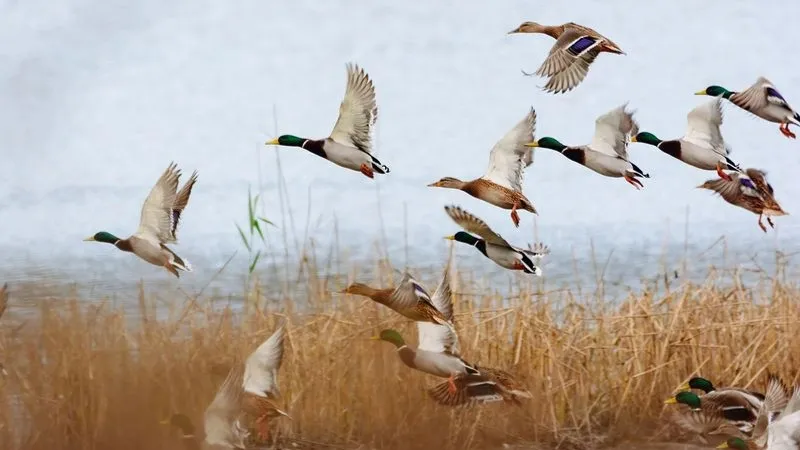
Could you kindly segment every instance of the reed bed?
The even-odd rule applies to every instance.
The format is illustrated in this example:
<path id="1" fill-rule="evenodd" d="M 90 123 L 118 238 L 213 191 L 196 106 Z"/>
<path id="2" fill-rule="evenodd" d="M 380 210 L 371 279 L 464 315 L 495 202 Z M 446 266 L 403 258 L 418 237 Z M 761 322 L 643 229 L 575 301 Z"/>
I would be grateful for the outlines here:
<path id="1" fill-rule="evenodd" d="M 280 320 L 286 320 L 288 336 L 279 380 L 285 404 L 294 419 L 274 421 L 274 435 L 287 447 L 388 449 L 607 448 L 624 441 L 675 440 L 663 400 L 693 374 L 700 374 L 720 385 L 741 385 L 763 390 L 767 372 L 779 373 L 788 383 L 796 379 L 793 369 L 800 355 L 800 334 L 797 326 L 799 290 L 791 281 L 768 278 L 745 286 L 737 276 L 710 270 L 705 283 L 645 289 L 613 302 L 580 298 L 567 291 L 549 292 L 520 285 L 512 296 L 502 296 L 492 289 L 479 290 L 473 274 L 453 271 L 455 312 L 463 357 L 468 361 L 509 370 L 528 386 L 534 397 L 521 405 L 493 404 L 475 408 L 449 409 L 432 403 L 423 389 L 441 380 L 403 367 L 390 344 L 367 339 L 385 328 L 396 328 L 410 343 L 416 343 L 416 326 L 369 300 L 334 293 L 345 286 L 308 274 L 302 309 L 293 298 L 266 301 L 266 291 L 255 280 L 243 304 L 208 298 L 177 299 L 165 310 L 142 288 L 135 314 L 106 302 L 89 304 L 77 298 L 39 302 L 32 317 L 16 318 L 12 285 L 10 314 L 0 320 L 0 359 L 9 374 L 0 379 L 0 449 L 181 449 L 176 431 L 158 423 L 175 411 L 185 413 L 202 429 L 202 414 L 228 370 L 270 335 Z M 385 270 L 366 282 L 385 286 L 393 272 Z M 422 279 L 432 292 L 441 273 L 432 273 Z"/>

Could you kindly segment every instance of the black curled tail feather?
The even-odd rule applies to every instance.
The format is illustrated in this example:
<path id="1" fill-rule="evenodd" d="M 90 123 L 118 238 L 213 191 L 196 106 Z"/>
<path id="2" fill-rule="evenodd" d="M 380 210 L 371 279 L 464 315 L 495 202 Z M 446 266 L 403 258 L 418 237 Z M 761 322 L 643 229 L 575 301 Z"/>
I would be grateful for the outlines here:
<path id="1" fill-rule="evenodd" d="M 643 172 L 638 166 L 631 162 L 632 163 L 630 163 L 634 170 L 635 174 L 641 177 L 648 178 L 650 178 L 650 175 Z"/>
<path id="2" fill-rule="evenodd" d="M 370 155 L 372 159 L 372 167 L 374 171 L 380 174 L 388 174 L 390 171 L 389 167 L 381 163 L 378 159 L 371 155 Z"/>
<path id="3" fill-rule="evenodd" d="M 729 158 L 725 157 L 727 167 L 729 170 L 733 170 L 738 172 L 743 173 L 741 167 Z"/>

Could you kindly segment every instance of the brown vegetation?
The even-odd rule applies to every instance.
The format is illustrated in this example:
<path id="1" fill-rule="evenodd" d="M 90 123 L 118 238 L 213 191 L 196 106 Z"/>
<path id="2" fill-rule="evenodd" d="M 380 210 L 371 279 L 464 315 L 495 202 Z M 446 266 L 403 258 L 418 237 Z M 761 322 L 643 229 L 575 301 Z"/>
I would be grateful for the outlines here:
<path id="1" fill-rule="evenodd" d="M 704 284 L 654 288 L 611 303 L 598 299 L 578 300 L 569 292 L 533 291 L 527 284 L 513 287 L 514 296 L 502 297 L 493 291 L 479 292 L 463 273 L 454 276 L 456 326 L 460 333 L 462 356 L 471 362 L 512 371 L 534 395 L 520 407 L 498 404 L 469 409 L 447 409 L 427 399 L 424 388 L 440 381 L 404 367 L 389 344 L 367 339 L 384 328 L 397 328 L 412 344 L 417 338 L 414 324 L 368 299 L 333 293 L 343 288 L 321 279 L 307 279 L 308 303 L 300 310 L 291 299 L 267 305 L 258 288 L 252 290 L 243 306 L 201 298 L 176 302 L 170 310 L 157 312 L 155 302 L 142 292 L 136 315 L 108 303 L 87 304 L 78 299 L 42 302 L 22 327 L 15 311 L 12 285 L 9 311 L 0 322 L 0 358 L 9 374 L 0 378 L 0 449 L 152 449 L 181 448 L 175 431 L 158 423 L 174 412 L 184 412 L 202 429 L 202 413 L 231 364 L 244 357 L 272 333 L 280 317 L 288 318 L 286 348 L 279 379 L 284 403 L 295 420 L 275 421 L 276 434 L 305 443 L 318 442 L 337 447 L 376 449 L 431 449 L 555 447 L 565 448 L 610 447 L 622 441 L 672 438 L 665 430 L 664 398 L 693 374 L 700 374 L 720 385 L 764 387 L 767 370 L 776 372 L 789 383 L 796 381 L 792 367 L 800 355 L 800 333 L 796 333 L 800 290 L 790 282 L 767 279 L 746 286 L 735 276 L 722 278 L 712 270 Z M 440 272 L 419 277 L 433 290 Z M 389 285 L 386 275 L 380 280 L 358 280 Z"/>

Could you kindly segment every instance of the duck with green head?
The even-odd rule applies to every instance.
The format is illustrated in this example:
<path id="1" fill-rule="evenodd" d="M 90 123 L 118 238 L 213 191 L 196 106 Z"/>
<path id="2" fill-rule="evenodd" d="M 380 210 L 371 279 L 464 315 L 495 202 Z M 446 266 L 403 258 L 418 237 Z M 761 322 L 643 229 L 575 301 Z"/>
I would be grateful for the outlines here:
<path id="1" fill-rule="evenodd" d="M 534 139 L 536 120 L 536 111 L 532 107 L 526 116 L 499 141 L 495 144 L 491 151 L 489 165 L 486 172 L 482 177 L 468 181 L 463 181 L 453 177 L 445 177 L 427 186 L 457 189 L 502 209 L 511 210 L 511 219 L 515 226 L 519 227 L 520 218 L 516 210 L 520 209 L 538 214 L 531 201 L 522 193 L 522 186 L 524 170 L 533 163 L 533 150 L 524 145 Z"/>
<path id="2" fill-rule="evenodd" d="M 721 96 L 737 106 L 767 121 L 780 124 L 779 129 L 784 136 L 795 139 L 796 135 L 789 129 L 789 124 L 800 125 L 800 115 L 788 103 L 785 98 L 768 79 L 762 76 L 752 85 L 745 90 L 740 92 L 731 91 L 721 86 L 713 85 L 695 93 L 696 95 Z"/>
<path id="3" fill-rule="evenodd" d="M 682 391 L 665 400 L 664 404 L 684 404 L 690 408 L 685 413 L 701 412 L 712 417 L 716 416 L 734 426 L 744 434 L 749 436 L 752 432 L 762 400 L 747 391 L 734 388 L 730 388 L 722 390 L 713 390 L 701 396 L 689 391 Z M 698 378 L 693 385 L 703 389 L 710 388 L 706 380 Z"/>
<path id="4" fill-rule="evenodd" d="M 459 339 L 455 329 L 430 322 L 417 322 L 419 344 L 417 348 L 410 347 L 397 331 L 390 329 L 384 330 L 372 339 L 390 342 L 395 346 L 399 357 L 406 366 L 448 380 L 428 389 L 428 393 L 437 403 L 448 406 L 453 406 L 500 401 L 510 401 L 517 402 L 519 398 L 530 398 L 530 393 L 520 386 L 509 373 L 498 369 L 480 368 L 467 362 L 460 357 Z M 432 302 L 448 321 L 453 322 L 454 316 L 451 285 L 450 287 L 449 265 L 445 270 L 441 281 L 432 298 Z"/>
<path id="5" fill-rule="evenodd" d="M 540 147 L 557 151 L 569 159 L 582 165 L 604 176 L 617 178 L 621 177 L 638 189 L 644 186 L 637 178 L 649 178 L 649 174 L 645 174 L 639 167 L 629 161 L 627 149 L 629 136 L 638 133 L 638 126 L 633 117 L 633 112 L 626 111 L 626 105 L 623 105 L 597 118 L 595 125 L 595 134 L 591 143 L 587 145 L 572 147 L 566 146 L 553 137 L 545 137 L 527 144 L 530 147 Z"/>
<path id="6" fill-rule="evenodd" d="M 378 111 L 373 83 L 365 71 L 354 64 L 347 64 L 348 79 L 345 95 L 340 107 L 338 119 L 329 137 L 317 140 L 288 135 L 283 135 L 266 143 L 266 145 L 277 145 L 302 148 L 345 168 L 360 172 L 370 178 L 374 178 L 374 173 L 385 174 L 389 173 L 389 168 L 381 163 L 372 153 L 372 139 L 371 134 L 377 119 Z"/>
<path id="7" fill-rule="evenodd" d="M 105 231 L 99 232 L 83 240 L 111 244 L 120 250 L 133 253 L 140 258 L 154 265 L 163 267 L 178 278 L 180 271 L 192 272 L 192 268 L 188 261 L 180 257 L 165 245 L 177 242 L 176 231 L 183 211 L 187 205 L 193 187 L 197 180 L 197 172 L 194 172 L 180 190 L 177 189 L 181 173 L 172 162 L 158 180 L 145 200 L 141 213 L 139 228 L 132 236 L 123 239 Z"/>
<path id="8" fill-rule="evenodd" d="M 511 270 L 518 270 L 538 276 L 542 276 L 542 269 L 535 264 L 539 262 L 549 253 L 549 248 L 541 244 L 531 247 L 527 251 L 513 246 L 493 230 L 480 218 L 455 205 L 450 205 L 443 208 L 450 218 L 467 232 L 461 231 L 445 238 L 451 240 L 467 244 L 474 247 L 486 257 L 501 267 Z"/>
<path id="9" fill-rule="evenodd" d="M 720 130 L 723 119 L 720 99 L 716 98 L 693 109 L 687 116 L 688 125 L 686 133 L 682 138 L 664 141 L 649 132 L 641 132 L 631 137 L 631 142 L 640 142 L 654 146 L 663 152 L 694 167 L 705 170 L 716 170 L 720 177 L 730 181 L 731 177 L 723 169 L 741 172 L 741 168 L 728 157 L 730 150 L 725 143 Z"/>

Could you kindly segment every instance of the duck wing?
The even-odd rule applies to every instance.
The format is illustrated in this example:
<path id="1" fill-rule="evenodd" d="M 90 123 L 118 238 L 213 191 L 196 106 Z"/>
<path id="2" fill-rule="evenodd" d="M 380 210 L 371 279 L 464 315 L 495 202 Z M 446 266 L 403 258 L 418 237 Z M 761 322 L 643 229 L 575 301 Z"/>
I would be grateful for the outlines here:
<path id="1" fill-rule="evenodd" d="M 587 74 L 590 66 L 599 54 L 598 47 L 603 38 L 576 28 L 568 28 L 556 41 L 546 58 L 536 72 L 537 75 L 551 78 L 544 87 L 545 91 L 553 93 L 561 93 L 569 91 L 581 83 Z"/>
<path id="2" fill-rule="evenodd" d="M 595 133 L 591 142 L 588 148 L 613 157 L 618 157 L 628 161 L 627 147 L 629 135 L 638 132 L 638 125 L 634 119 L 634 112 L 626 110 L 628 104 L 624 104 L 598 117 L 595 123 Z"/>
<path id="3" fill-rule="evenodd" d="M 174 215 L 174 206 L 176 202 L 176 194 L 180 173 L 176 164 L 172 162 L 157 181 L 145 200 L 141 210 L 140 223 L 135 235 L 151 242 L 166 243 L 176 241 L 173 232 L 177 226 L 176 219 L 181 214 Z"/>
<path id="4" fill-rule="evenodd" d="M 483 220 L 455 205 L 445 206 L 445 210 L 452 220 L 454 221 L 466 231 L 477 235 L 484 239 L 487 243 L 511 248 L 510 244 L 498 234 L 493 231 Z"/>
<path id="5" fill-rule="evenodd" d="M 769 80 L 762 76 L 752 85 L 745 90 L 732 95 L 729 100 L 733 103 L 742 108 L 749 111 L 758 111 L 770 105 L 778 106 L 792 112 L 792 109 L 786 100 Z"/>
<path id="6" fill-rule="evenodd" d="M 523 169 L 533 163 L 533 149 L 523 145 L 534 140 L 536 121 L 536 113 L 532 107 L 527 115 L 507 133 L 502 139 L 495 144 L 491 151 L 489 165 L 486 173 L 482 178 L 504 187 L 520 192 L 522 192 Z"/>
<path id="7" fill-rule="evenodd" d="M 717 97 L 709 102 L 704 103 L 691 110 L 687 116 L 687 130 L 683 139 L 706 148 L 710 148 L 720 155 L 725 156 L 731 152 L 726 147 L 725 143 L 720 130 L 723 120 L 722 106 L 721 97 Z"/>
<path id="8" fill-rule="evenodd" d="M 431 302 L 431 298 L 427 291 L 422 287 L 420 283 L 416 280 L 407 272 L 406 272 L 398 287 L 392 292 L 387 301 L 386 306 L 398 311 L 413 309 L 421 302 L 426 303 L 432 307 L 435 307 Z"/>
<path id="9" fill-rule="evenodd" d="M 446 326 L 429 322 L 417 322 L 419 349 L 437 353 L 448 353 L 458 357 L 460 350 L 458 342 L 458 337 L 454 330 Z M 454 317 L 453 311 L 452 294 L 450 283 L 449 266 L 445 268 L 442 279 L 433 296 L 432 303 L 435 307 L 449 322 L 453 323 Z"/>
<path id="10" fill-rule="evenodd" d="M 329 138 L 340 144 L 356 148 L 366 153 L 371 153 L 372 147 L 371 132 L 377 120 L 378 112 L 374 86 L 371 80 L 364 70 L 354 64 L 347 64 L 348 77 L 345 95 L 340 107 L 338 119 Z"/>
<path id="11" fill-rule="evenodd" d="M 236 424 L 240 411 L 240 405 L 243 395 L 241 387 L 242 373 L 242 368 L 240 364 L 235 364 L 218 390 L 214 398 L 204 412 L 204 419 L 205 441 L 209 443 L 222 443 L 240 448 L 244 448 L 243 442 L 247 433 Z"/>
<path id="12" fill-rule="evenodd" d="M 246 358 L 242 388 L 246 391 L 260 397 L 275 397 L 280 396 L 277 381 L 278 371 L 282 361 L 284 350 L 285 324 L 281 323 L 275 332 Z"/>

